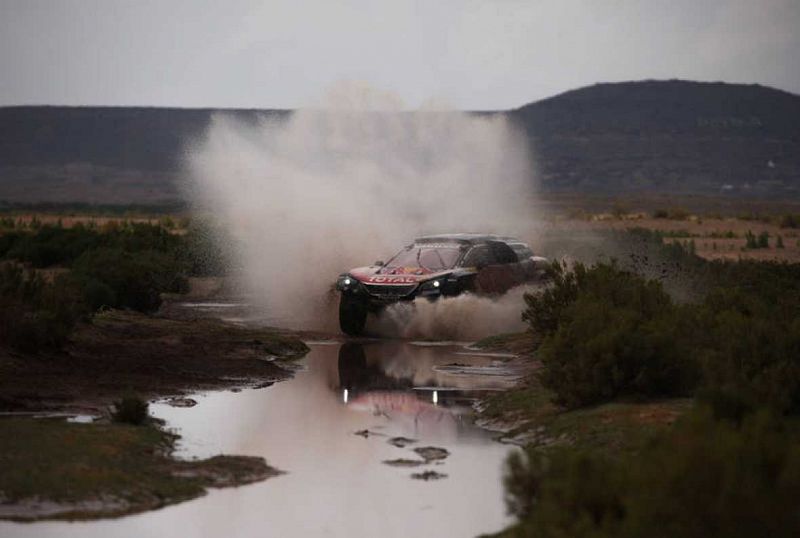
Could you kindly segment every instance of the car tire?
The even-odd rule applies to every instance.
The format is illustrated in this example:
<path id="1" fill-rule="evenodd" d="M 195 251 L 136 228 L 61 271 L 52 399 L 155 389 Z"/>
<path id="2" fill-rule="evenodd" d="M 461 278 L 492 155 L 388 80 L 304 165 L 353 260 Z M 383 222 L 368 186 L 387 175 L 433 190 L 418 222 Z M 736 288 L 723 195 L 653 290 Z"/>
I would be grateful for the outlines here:
<path id="1" fill-rule="evenodd" d="M 354 297 L 343 294 L 340 299 L 339 312 L 340 329 L 346 334 L 352 336 L 356 336 L 362 334 L 366 321 L 368 311 L 367 306 L 364 301 Z"/>

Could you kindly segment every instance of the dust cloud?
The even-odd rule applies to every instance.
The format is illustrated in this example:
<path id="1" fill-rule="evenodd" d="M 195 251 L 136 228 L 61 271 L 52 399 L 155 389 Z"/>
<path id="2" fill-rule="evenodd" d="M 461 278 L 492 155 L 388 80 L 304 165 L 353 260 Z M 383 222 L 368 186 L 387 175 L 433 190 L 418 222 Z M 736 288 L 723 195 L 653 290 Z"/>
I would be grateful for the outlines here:
<path id="1" fill-rule="evenodd" d="M 490 298 L 467 294 L 435 301 L 419 300 L 413 304 L 401 303 L 388 307 L 379 318 L 368 320 L 367 331 L 378 336 L 398 337 L 416 339 L 467 340 L 475 340 L 495 334 L 522 331 L 526 326 L 521 319 L 521 312 L 524 304 L 523 297 L 524 292 L 533 290 L 533 287 L 517 287 L 500 297 Z"/>
<path id="2" fill-rule="evenodd" d="M 479 232 L 524 235 L 532 228 L 533 175 L 525 139 L 503 115 L 473 114 L 434 108 L 406 110 L 392 95 L 354 85 L 335 87 L 321 107 L 299 110 L 282 119 L 266 116 L 249 123 L 221 113 L 214 117 L 203 139 L 195 141 L 187 153 L 188 194 L 198 210 L 210 215 L 236 239 L 234 266 L 241 268 L 243 282 L 253 301 L 291 326 L 329 330 L 337 328 L 336 308 L 338 299 L 331 287 L 339 273 L 389 257 L 418 235 L 453 232 Z M 510 308 L 508 299 L 498 302 L 468 296 L 419 306 L 414 313 L 391 311 L 392 320 L 375 324 L 383 333 L 402 320 L 415 334 L 436 337 L 439 330 L 456 337 L 465 318 L 492 320 L 486 334 L 518 325 L 521 300 L 518 296 Z"/>

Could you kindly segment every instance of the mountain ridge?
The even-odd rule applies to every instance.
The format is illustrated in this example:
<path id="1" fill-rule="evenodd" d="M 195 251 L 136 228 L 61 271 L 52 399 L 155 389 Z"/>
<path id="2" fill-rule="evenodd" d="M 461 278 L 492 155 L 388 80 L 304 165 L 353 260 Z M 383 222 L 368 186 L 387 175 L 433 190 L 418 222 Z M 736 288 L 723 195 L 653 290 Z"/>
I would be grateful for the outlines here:
<path id="1" fill-rule="evenodd" d="M 794 197 L 800 195 L 800 95 L 761 85 L 673 80 L 648 80 L 597 84 L 568 91 L 506 111 L 474 112 L 478 114 L 505 114 L 526 134 L 539 171 L 538 184 L 543 191 L 598 193 L 660 192 Z M 29 202 L 40 201 L 78 201 L 100 203 L 158 203 L 179 198 L 179 172 L 184 148 L 189 140 L 202 135 L 214 113 L 226 113 L 249 123 L 265 116 L 287 117 L 291 110 L 149 107 L 94 107 L 39 105 L 0 107 L 0 200 Z"/>

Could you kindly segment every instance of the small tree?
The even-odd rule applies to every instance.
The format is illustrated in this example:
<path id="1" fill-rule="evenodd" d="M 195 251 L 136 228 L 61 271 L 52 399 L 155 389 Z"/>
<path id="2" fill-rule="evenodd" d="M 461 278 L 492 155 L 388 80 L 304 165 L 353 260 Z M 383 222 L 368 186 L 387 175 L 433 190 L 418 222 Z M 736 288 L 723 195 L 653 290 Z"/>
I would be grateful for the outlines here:
<path id="1" fill-rule="evenodd" d="M 754 249 L 758 248 L 755 235 L 749 230 L 748 230 L 745 235 L 746 243 L 745 248 L 748 249 Z"/>
<path id="2" fill-rule="evenodd" d="M 769 248 L 769 233 L 765 231 L 764 231 L 759 234 L 757 244 L 758 248 Z"/>

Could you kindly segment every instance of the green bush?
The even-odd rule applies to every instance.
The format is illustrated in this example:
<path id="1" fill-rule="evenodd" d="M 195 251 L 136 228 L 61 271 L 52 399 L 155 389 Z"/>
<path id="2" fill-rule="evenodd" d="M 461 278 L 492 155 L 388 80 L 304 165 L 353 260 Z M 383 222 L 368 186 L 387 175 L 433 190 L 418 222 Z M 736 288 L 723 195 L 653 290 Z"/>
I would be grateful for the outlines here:
<path id="1" fill-rule="evenodd" d="M 80 224 L 65 229 L 61 224 L 43 225 L 35 219 L 25 228 L 17 226 L 0 234 L 0 257 L 14 262 L 4 264 L 0 282 L 7 290 L 0 298 L 0 343 L 25 351 L 59 348 L 65 341 L 76 320 L 81 316 L 101 308 L 128 308 L 144 312 L 153 312 L 160 307 L 162 293 L 182 293 L 188 290 L 186 275 L 219 275 L 226 272 L 228 253 L 220 249 L 220 232 L 205 225 L 194 225 L 184 234 L 171 233 L 169 228 L 175 223 L 165 218 L 162 226 L 143 223 L 112 222 L 102 227 Z M 49 285 L 33 272 L 27 273 L 18 268 L 16 262 L 22 262 L 26 267 L 41 268 L 66 265 L 72 270 Z"/>
<path id="2" fill-rule="evenodd" d="M 667 210 L 665 209 L 659 209 L 655 210 L 652 216 L 657 219 L 667 219 L 669 215 Z"/>
<path id="3" fill-rule="evenodd" d="M 800 414 L 800 325 L 797 314 L 800 309 L 800 265 L 774 262 L 743 261 L 723 263 L 719 262 L 706 264 L 709 278 L 715 284 L 700 304 L 693 306 L 698 329 L 694 338 L 694 353 L 701 365 L 704 389 L 715 391 L 732 391 L 756 405 L 772 407 L 778 413 Z"/>
<path id="4" fill-rule="evenodd" d="M 504 482 L 508 509 L 520 522 L 503 536 L 569 537 L 647 537 L 728 538 L 762 536 L 788 537 L 800 535 L 800 518 L 797 501 L 800 496 L 800 445 L 792 428 L 765 412 L 751 413 L 738 424 L 716 420 L 708 410 L 701 408 L 682 420 L 673 431 L 657 439 L 640 454 L 619 458 L 562 449 L 545 452 L 530 448 L 523 454 L 515 453 L 508 459 Z"/>
<path id="5" fill-rule="evenodd" d="M 104 230 L 78 224 L 70 228 L 65 228 L 59 224 L 55 225 L 44 225 L 33 228 L 32 232 L 16 232 L 3 235 L 4 239 L 0 243 L 0 254 L 6 258 L 29 263 L 34 267 L 41 268 L 58 265 L 69 266 L 86 251 L 101 248 L 114 248 L 134 252 L 146 250 L 175 253 L 182 248 L 185 242 L 183 237 L 172 233 L 162 226 L 143 223 L 119 223 L 113 222 L 107 225 Z"/>
<path id="6" fill-rule="evenodd" d="M 83 295 L 86 302 L 93 312 L 103 308 L 112 308 L 118 304 L 116 292 L 109 285 L 102 281 L 92 278 L 86 280 L 83 289 Z"/>
<path id="7" fill-rule="evenodd" d="M 173 233 L 174 221 L 165 217 L 160 224 L 110 222 L 100 230 L 96 226 L 78 224 L 70 228 L 54 225 L 37 226 L 29 231 L 12 230 L 0 235 L 0 258 L 15 260 L 29 264 L 37 269 L 55 266 L 70 266 L 86 252 L 99 249 L 116 249 L 128 252 L 157 251 L 168 255 L 180 262 L 182 272 L 195 276 L 219 276 L 226 272 L 231 253 L 225 248 L 232 243 L 222 230 L 205 223 L 192 223 L 184 234 Z"/>
<path id="8" fill-rule="evenodd" d="M 758 239 L 757 242 L 758 248 L 769 248 L 769 238 L 770 236 L 768 232 L 764 231 L 758 235 Z"/>
<path id="9" fill-rule="evenodd" d="M 695 353 L 701 365 L 704 388 L 711 390 L 736 392 L 742 398 L 782 413 L 800 414 L 800 319 L 794 316 L 782 319 L 778 314 L 782 309 L 780 304 L 770 304 L 744 294 L 740 291 L 716 290 L 699 309 L 698 325 L 704 329 L 695 342 L 696 348 Z"/>
<path id="10" fill-rule="evenodd" d="M 745 234 L 746 243 L 745 248 L 748 249 L 756 249 L 769 248 L 769 238 L 770 236 L 768 232 L 764 231 L 758 234 L 758 237 L 749 230 Z"/>
<path id="11" fill-rule="evenodd" d="M 692 389 L 695 373 L 682 344 L 682 328 L 681 314 L 659 283 L 619 269 L 616 264 L 600 263 L 588 269 L 580 263 L 568 273 L 562 267 L 554 269 L 554 284 L 541 294 L 526 294 L 525 299 L 527 307 L 522 316 L 542 339 L 538 354 L 543 366 L 538 376 L 543 385 L 554 392 L 556 403 L 572 408 L 610 400 L 621 395 L 656 396 L 686 394 Z"/>
<path id="12" fill-rule="evenodd" d="M 624 475 L 618 472 L 615 462 L 583 452 L 568 450 L 543 451 L 529 448 L 524 452 L 514 452 L 507 458 L 504 476 L 505 499 L 508 512 L 519 520 L 518 525 L 506 532 L 503 536 L 569 537 L 592 536 L 604 536 L 620 526 L 620 522 L 624 516 L 624 508 L 621 493 Z"/>
<path id="13" fill-rule="evenodd" d="M 781 228 L 800 228 L 800 214 L 784 214 L 780 219 L 779 224 Z"/>
<path id="14" fill-rule="evenodd" d="M 148 403 L 140 398 L 133 396 L 127 396 L 114 403 L 114 411 L 112 415 L 113 422 L 135 425 L 141 425 L 145 423 L 149 417 L 148 410 Z"/>
<path id="15" fill-rule="evenodd" d="M 184 264 L 188 273 L 193 276 L 218 276 L 226 274 L 232 254 L 229 250 L 232 242 L 223 229 L 212 226 L 207 223 L 191 223 L 187 230 L 181 245 L 176 254 L 177 258 Z"/>
<path id="16" fill-rule="evenodd" d="M 101 244 L 101 237 L 98 232 L 92 231 L 82 226 L 78 226 L 67 229 L 60 226 L 50 225 L 45 225 L 34 229 L 34 232 L 18 233 L 14 235 L 14 242 L 6 252 L 4 257 L 30 263 L 33 267 L 40 268 L 69 264 L 84 251 L 90 248 L 95 248 Z"/>
<path id="17" fill-rule="evenodd" d="M 583 264 L 577 264 L 573 271 L 568 271 L 566 265 L 556 262 L 550 265 L 547 270 L 547 280 L 552 283 L 542 292 L 537 294 L 531 293 L 524 295 L 526 307 L 522 314 L 522 320 L 528 323 L 535 338 L 540 339 L 553 334 L 558 328 L 563 311 L 576 301 L 581 287 L 585 286 L 588 270 Z"/>
<path id="18" fill-rule="evenodd" d="M 735 392 L 752 405 L 769 407 L 779 413 L 800 414 L 800 285 L 800 265 L 771 262 L 743 261 L 739 262 L 703 262 L 694 266 L 687 276 L 705 283 L 704 296 L 685 304 L 675 305 L 659 283 L 620 269 L 616 264 L 578 265 L 570 272 L 558 264 L 552 267 L 552 285 L 542 292 L 526 295 L 524 317 L 535 337 L 542 366 L 539 374 L 542 384 L 554 392 L 556 402 L 571 408 L 603 402 L 625 395 L 646 397 L 690 394 L 696 386 L 707 392 Z"/>
<path id="19" fill-rule="evenodd" d="M 158 251 L 148 250 L 133 253 L 117 248 L 102 248 L 85 252 L 75 262 L 72 270 L 75 279 L 82 284 L 85 300 L 95 308 L 102 306 L 121 308 L 128 308 L 144 312 L 151 312 L 157 310 L 161 303 L 161 292 L 180 293 L 187 291 L 188 284 L 181 271 L 182 267 L 172 256 Z"/>
<path id="20" fill-rule="evenodd" d="M 24 272 L 18 265 L 5 264 L 0 267 L 0 345 L 4 344 L 16 350 L 31 353 L 59 349 L 66 341 L 74 325 L 85 312 L 79 291 L 68 278 L 60 277 L 50 284 L 36 274 Z"/>
<path id="21" fill-rule="evenodd" d="M 758 245 L 756 237 L 749 229 L 745 235 L 746 242 L 745 249 L 754 249 L 758 248 Z"/>
<path id="22" fill-rule="evenodd" d="M 653 212 L 653 218 L 660 219 L 681 220 L 685 220 L 689 217 L 689 213 L 686 209 L 682 208 L 670 208 L 668 209 L 658 209 Z"/>

